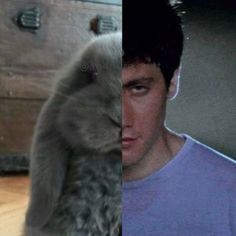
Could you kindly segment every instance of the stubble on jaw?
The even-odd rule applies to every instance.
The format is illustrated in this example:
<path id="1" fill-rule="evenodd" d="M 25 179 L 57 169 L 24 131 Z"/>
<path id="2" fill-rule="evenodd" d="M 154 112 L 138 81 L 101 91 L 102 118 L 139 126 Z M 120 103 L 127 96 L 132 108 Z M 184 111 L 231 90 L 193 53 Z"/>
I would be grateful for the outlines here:
<path id="1" fill-rule="evenodd" d="M 185 140 L 181 137 L 167 128 L 165 126 L 161 136 L 160 133 L 156 136 L 159 141 L 159 145 L 156 144 L 156 148 L 153 148 L 157 142 L 157 140 L 147 145 L 146 150 L 149 150 L 140 157 L 136 163 L 129 165 L 122 165 L 123 171 L 122 177 L 123 181 L 128 181 L 141 179 L 146 177 L 161 169 L 163 167 L 170 161 L 172 160 L 182 147 L 184 144 Z"/>

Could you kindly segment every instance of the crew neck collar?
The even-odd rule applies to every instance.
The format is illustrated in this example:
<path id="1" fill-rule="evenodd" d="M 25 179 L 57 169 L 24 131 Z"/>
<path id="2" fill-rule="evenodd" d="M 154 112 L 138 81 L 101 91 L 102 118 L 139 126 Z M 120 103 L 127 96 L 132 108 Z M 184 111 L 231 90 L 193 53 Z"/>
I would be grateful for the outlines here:
<path id="1" fill-rule="evenodd" d="M 176 164 L 184 160 L 189 150 L 195 142 L 195 141 L 193 138 L 186 134 L 179 135 L 185 139 L 185 141 L 182 147 L 172 159 L 165 165 L 160 169 L 154 172 L 150 175 L 138 180 L 123 181 L 123 187 L 124 189 L 137 188 L 143 186 L 144 183 L 148 181 L 150 181 L 154 179 L 158 179 L 160 180 L 168 177 L 171 172 L 174 171 L 175 167 L 177 166 Z"/>

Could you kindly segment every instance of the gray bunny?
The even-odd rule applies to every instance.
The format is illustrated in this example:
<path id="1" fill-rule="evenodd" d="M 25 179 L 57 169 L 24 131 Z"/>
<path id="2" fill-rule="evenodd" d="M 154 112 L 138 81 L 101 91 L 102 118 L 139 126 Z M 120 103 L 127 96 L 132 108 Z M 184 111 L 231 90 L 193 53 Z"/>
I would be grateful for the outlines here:
<path id="1" fill-rule="evenodd" d="M 95 37 L 61 74 L 53 92 L 44 106 L 40 114 L 36 127 L 32 145 L 30 167 L 31 189 L 30 202 L 26 216 L 25 229 L 25 236 L 116 236 L 121 234 L 121 177 L 122 171 L 120 138 L 121 132 L 121 72 L 122 40 L 121 33 L 113 33 Z"/>

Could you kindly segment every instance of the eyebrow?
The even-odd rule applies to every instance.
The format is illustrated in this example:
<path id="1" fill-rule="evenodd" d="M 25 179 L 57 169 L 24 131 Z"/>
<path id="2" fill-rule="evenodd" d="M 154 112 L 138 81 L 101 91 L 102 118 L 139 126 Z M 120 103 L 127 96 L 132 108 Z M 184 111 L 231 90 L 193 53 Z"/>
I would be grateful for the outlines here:
<path id="1" fill-rule="evenodd" d="M 140 83 L 140 82 L 143 83 L 151 84 L 154 80 L 154 78 L 152 77 L 139 77 L 141 78 L 137 78 L 130 81 L 124 84 L 123 83 L 123 88 L 127 88 L 131 87 Z"/>

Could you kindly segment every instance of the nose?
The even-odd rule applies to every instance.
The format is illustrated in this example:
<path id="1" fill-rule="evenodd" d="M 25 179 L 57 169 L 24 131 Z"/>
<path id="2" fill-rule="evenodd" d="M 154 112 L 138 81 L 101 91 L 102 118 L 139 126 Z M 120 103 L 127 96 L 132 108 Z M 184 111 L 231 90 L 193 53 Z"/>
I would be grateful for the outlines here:
<path id="1" fill-rule="evenodd" d="M 133 110 L 130 102 L 126 96 L 124 95 L 122 98 L 122 129 L 129 127 L 131 127 L 133 124 Z"/>
<path id="2" fill-rule="evenodd" d="M 109 113 L 109 117 L 108 117 L 112 122 L 116 126 L 121 128 L 121 99 L 115 99 L 111 104 L 110 102 Z"/>
<path id="3" fill-rule="evenodd" d="M 113 105 L 114 112 L 115 114 L 113 116 L 114 122 L 115 122 L 117 126 L 121 128 L 121 99 L 118 100 L 118 98 L 115 103 L 115 105 Z"/>

